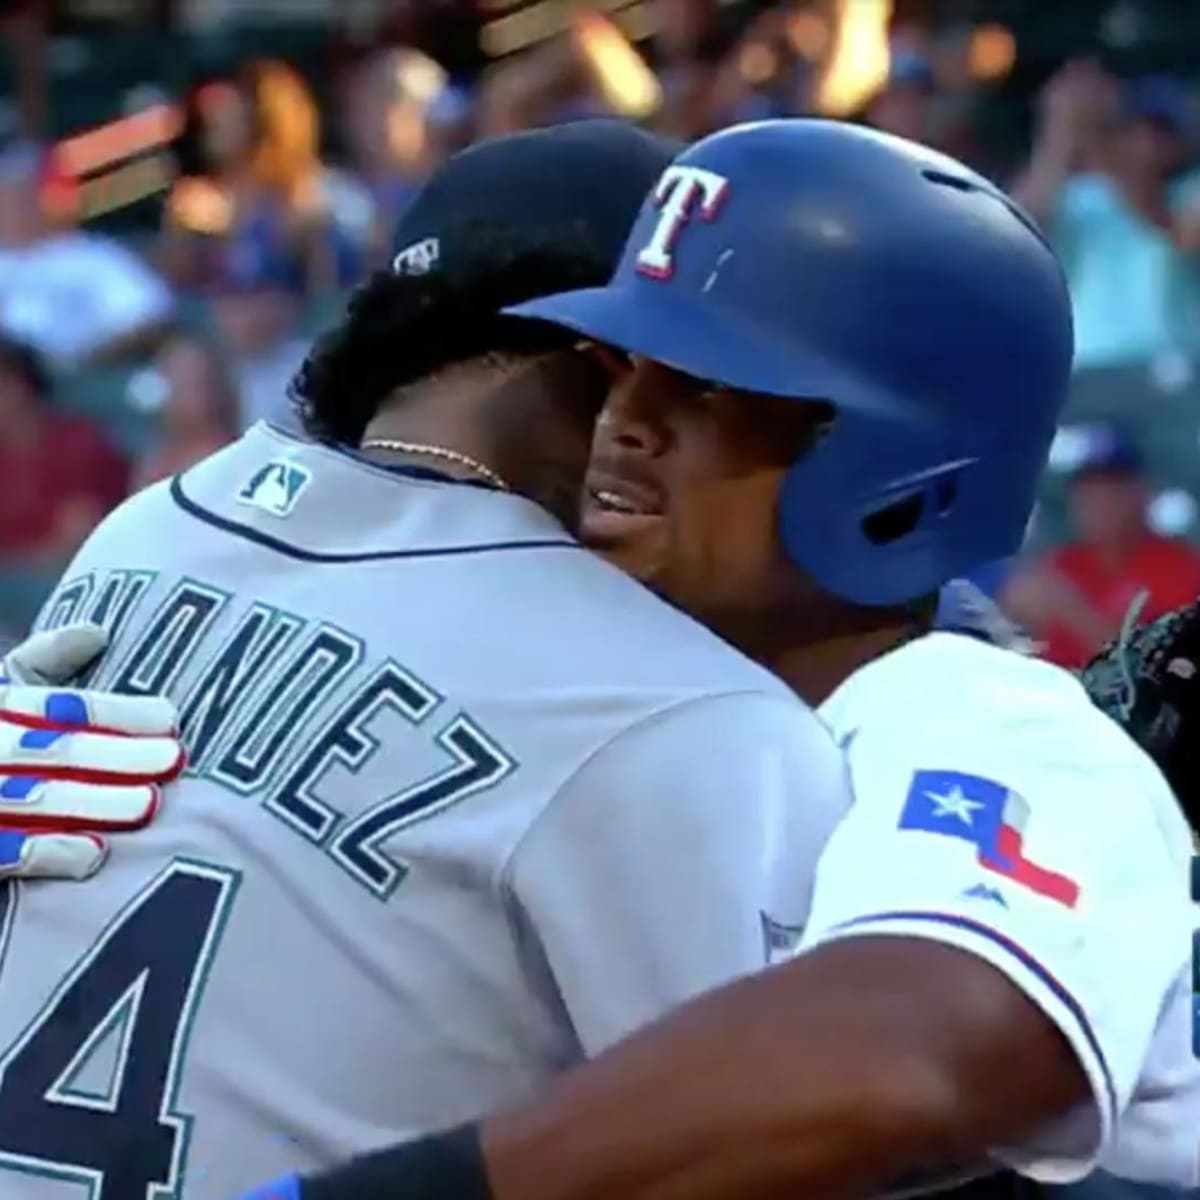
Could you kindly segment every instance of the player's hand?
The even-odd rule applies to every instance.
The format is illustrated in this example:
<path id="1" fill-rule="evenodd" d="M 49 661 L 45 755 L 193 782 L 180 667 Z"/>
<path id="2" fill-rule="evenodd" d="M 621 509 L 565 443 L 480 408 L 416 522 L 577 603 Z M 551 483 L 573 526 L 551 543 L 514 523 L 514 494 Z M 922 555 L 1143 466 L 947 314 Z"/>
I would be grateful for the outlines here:
<path id="1" fill-rule="evenodd" d="M 102 865 L 107 855 L 106 833 L 139 829 L 153 820 L 161 802 L 160 784 L 178 776 L 186 757 L 175 732 L 177 713 L 169 700 L 159 697 L 130 697 L 63 686 L 105 650 L 106 633 L 95 625 L 76 625 L 30 637 L 0 662 L 0 878 L 87 878 Z"/>

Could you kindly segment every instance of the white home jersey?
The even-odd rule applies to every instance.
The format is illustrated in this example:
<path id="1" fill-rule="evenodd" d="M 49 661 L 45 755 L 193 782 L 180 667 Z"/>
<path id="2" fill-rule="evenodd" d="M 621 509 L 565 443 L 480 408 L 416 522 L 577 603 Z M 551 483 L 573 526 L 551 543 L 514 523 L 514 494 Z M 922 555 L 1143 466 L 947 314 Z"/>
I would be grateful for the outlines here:
<path id="1" fill-rule="evenodd" d="M 190 764 L 152 829 L 116 843 L 108 867 L 86 885 L 19 886 L 0 893 L 0 1191 L 5 1200 L 221 1200 L 288 1169 L 304 1170 L 514 1101 L 546 1079 L 695 993 L 761 966 L 805 920 L 818 851 L 848 806 L 844 762 L 822 725 L 766 674 L 575 543 L 541 510 L 513 495 L 380 468 L 260 426 L 195 470 L 129 500 L 89 541 L 42 615 L 44 627 L 90 617 L 114 631 L 113 648 L 91 683 L 129 693 L 169 693 L 180 705 Z"/>
<path id="2" fill-rule="evenodd" d="M 938 939 L 982 956 L 1003 972 L 1048 1014 L 1074 1049 L 1091 1083 L 1094 1103 L 1020 1148 L 996 1156 L 1034 1178 L 1055 1183 L 1080 1178 L 1097 1163 L 1124 1177 L 1192 1187 L 1200 1183 L 1200 1067 L 1190 1054 L 1187 992 L 1194 914 L 1188 895 L 1189 830 L 1159 770 L 1121 730 L 1093 706 L 1076 678 L 1048 664 L 957 634 L 934 632 L 857 671 L 819 710 L 848 756 L 856 802 L 822 857 L 806 946 L 841 937 L 887 933 Z"/>

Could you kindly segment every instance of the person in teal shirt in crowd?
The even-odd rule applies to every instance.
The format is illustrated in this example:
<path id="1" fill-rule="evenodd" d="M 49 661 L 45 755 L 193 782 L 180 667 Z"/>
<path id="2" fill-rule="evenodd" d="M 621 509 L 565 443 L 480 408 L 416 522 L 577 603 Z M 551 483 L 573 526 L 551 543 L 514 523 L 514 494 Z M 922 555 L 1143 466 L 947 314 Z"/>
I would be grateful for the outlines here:
<path id="1" fill-rule="evenodd" d="M 1185 170 L 1192 147 L 1188 99 L 1172 80 L 1149 76 L 1120 84 L 1092 62 L 1072 62 L 1053 77 L 1043 92 L 1038 127 L 1030 160 L 1013 193 L 1041 223 L 1062 259 L 1069 281 L 1075 313 L 1076 365 L 1085 368 L 1147 361 L 1168 352 L 1200 353 L 1200 170 Z"/>

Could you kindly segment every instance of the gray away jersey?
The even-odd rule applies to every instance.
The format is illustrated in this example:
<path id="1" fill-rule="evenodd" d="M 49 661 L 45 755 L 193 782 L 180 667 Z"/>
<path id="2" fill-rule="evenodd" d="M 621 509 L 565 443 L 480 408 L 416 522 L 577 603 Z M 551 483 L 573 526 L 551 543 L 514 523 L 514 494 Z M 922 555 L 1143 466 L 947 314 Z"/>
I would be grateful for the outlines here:
<path id="1" fill-rule="evenodd" d="M 42 627 L 93 618 L 114 632 L 113 648 L 90 683 L 128 693 L 169 693 L 180 705 L 190 764 L 154 827 L 116 842 L 109 866 L 87 884 L 25 884 L 0 891 L 0 1194 L 7 1200 L 221 1200 L 290 1168 L 305 1169 L 521 1098 L 540 1082 L 697 992 L 754 969 L 794 945 L 806 915 L 816 857 L 848 803 L 842 759 L 822 726 L 769 676 L 577 545 L 545 514 L 517 496 L 390 472 L 260 426 L 189 473 L 128 500 L 91 538 L 44 610 Z"/>

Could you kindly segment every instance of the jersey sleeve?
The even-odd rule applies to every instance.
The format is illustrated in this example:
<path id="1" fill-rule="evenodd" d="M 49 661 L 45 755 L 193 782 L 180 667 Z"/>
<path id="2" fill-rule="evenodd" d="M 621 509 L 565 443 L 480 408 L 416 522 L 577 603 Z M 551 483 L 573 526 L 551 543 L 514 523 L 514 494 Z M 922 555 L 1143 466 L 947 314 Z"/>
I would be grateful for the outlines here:
<path id="1" fill-rule="evenodd" d="M 506 871 L 506 892 L 547 966 L 582 1053 L 591 1055 L 691 996 L 764 966 L 799 926 L 806 914 L 819 850 L 849 803 L 844 762 L 828 733 L 809 710 L 784 699 L 746 693 L 688 701 L 617 737 L 585 764 L 557 794 L 512 855 Z"/>
<path id="2" fill-rule="evenodd" d="M 995 966 L 1053 1021 L 1077 1055 L 1091 1086 L 1091 1103 L 1017 1148 L 996 1148 L 996 1158 L 1042 1182 L 1066 1182 L 1083 1177 L 1112 1143 L 1117 1121 L 1136 1085 L 1167 999 L 1190 953 L 1192 923 L 1186 877 L 1186 841 L 1173 800 L 1155 768 L 1117 729 L 1082 701 L 1059 721 L 1028 713 L 969 722 L 930 717 L 924 725 L 900 715 L 889 727 L 863 731 L 849 748 L 855 807 L 832 838 L 818 867 L 813 912 L 804 948 L 841 937 L 891 935 L 935 939 L 977 955 Z"/>

